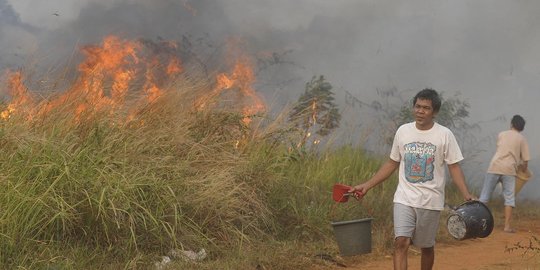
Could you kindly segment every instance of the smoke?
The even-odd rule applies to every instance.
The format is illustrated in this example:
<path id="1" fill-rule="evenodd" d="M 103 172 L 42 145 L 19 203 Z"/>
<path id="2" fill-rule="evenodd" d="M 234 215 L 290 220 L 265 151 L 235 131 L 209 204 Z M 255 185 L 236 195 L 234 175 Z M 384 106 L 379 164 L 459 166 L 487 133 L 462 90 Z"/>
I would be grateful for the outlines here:
<path id="1" fill-rule="evenodd" d="M 458 93 L 470 103 L 470 121 L 481 126 L 481 135 L 487 138 L 485 149 L 478 158 L 483 162 L 471 170 L 483 173 L 495 149 L 495 139 L 498 132 L 509 128 L 509 119 L 515 114 L 521 114 L 527 121 L 524 134 L 528 139 L 533 158 L 530 163 L 531 169 L 540 175 L 539 153 L 540 143 L 532 136 L 540 131 L 533 102 L 540 98 L 540 92 L 535 89 L 540 83 L 540 34 L 536 30 L 540 25 L 540 1 L 477 0 L 432 1 L 320 0 L 275 1 L 252 0 L 156 0 L 152 1 L 136 0 L 48 0 L 0 0 L 0 67 L 17 67 L 32 62 L 34 67 L 45 69 L 72 61 L 74 53 L 81 45 L 100 42 L 104 36 L 113 34 L 128 38 L 137 38 L 182 40 L 187 37 L 190 41 L 204 43 L 209 51 L 218 47 L 229 37 L 238 36 L 246 40 L 246 50 L 256 56 L 273 53 L 272 57 L 260 63 L 258 88 L 266 98 L 279 105 L 296 100 L 304 88 L 304 83 L 313 76 L 322 74 L 331 82 L 343 112 L 344 125 L 360 125 L 368 121 L 360 110 L 345 102 L 347 96 L 369 103 L 378 98 L 377 89 L 397 89 L 411 95 L 419 89 L 431 87 L 449 96 Z M 540 198 L 540 181 L 533 179 L 521 193 L 526 198 Z M 479 184 L 484 179 L 476 178 L 468 180 Z"/>
<path id="2" fill-rule="evenodd" d="M 13 66 L 20 62 L 24 56 L 35 49 L 33 35 L 36 30 L 34 27 L 22 22 L 20 18 L 11 5 L 5 0 L 0 0 L 0 66 Z"/>
<path id="3" fill-rule="evenodd" d="M 4 0 L 5 1 L 0 1 L 0 22 L 9 24 L 13 24 L 13 25 L 22 23 L 21 22 L 19 17 L 14 11 L 10 4 L 8 3 Z"/>

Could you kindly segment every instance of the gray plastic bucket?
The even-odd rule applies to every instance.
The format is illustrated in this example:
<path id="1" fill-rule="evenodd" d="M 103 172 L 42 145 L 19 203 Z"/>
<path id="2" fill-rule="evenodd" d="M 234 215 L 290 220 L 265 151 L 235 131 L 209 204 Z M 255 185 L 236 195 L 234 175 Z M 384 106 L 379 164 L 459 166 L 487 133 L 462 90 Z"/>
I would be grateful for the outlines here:
<path id="1" fill-rule="evenodd" d="M 363 218 L 365 219 L 360 219 L 348 221 L 334 222 L 331 223 L 333 227 L 334 232 L 340 253 L 343 256 L 350 256 L 369 253 L 371 252 L 371 224 L 372 218 Z"/>

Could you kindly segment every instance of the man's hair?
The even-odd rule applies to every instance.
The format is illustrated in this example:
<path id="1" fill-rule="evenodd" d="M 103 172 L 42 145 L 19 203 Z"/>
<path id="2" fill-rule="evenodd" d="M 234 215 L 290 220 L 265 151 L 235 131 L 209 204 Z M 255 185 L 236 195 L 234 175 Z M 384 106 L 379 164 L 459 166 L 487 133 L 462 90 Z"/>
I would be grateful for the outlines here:
<path id="1" fill-rule="evenodd" d="M 525 125 L 525 120 L 519 115 L 514 115 L 511 121 L 511 123 L 512 127 L 521 132 L 524 129 Z"/>
<path id="2" fill-rule="evenodd" d="M 415 105 L 418 99 L 432 100 L 431 101 L 434 112 L 438 112 L 440 110 L 441 104 L 441 100 L 439 94 L 434 90 L 429 88 L 425 88 L 419 92 L 414 96 L 413 102 L 413 106 Z"/>

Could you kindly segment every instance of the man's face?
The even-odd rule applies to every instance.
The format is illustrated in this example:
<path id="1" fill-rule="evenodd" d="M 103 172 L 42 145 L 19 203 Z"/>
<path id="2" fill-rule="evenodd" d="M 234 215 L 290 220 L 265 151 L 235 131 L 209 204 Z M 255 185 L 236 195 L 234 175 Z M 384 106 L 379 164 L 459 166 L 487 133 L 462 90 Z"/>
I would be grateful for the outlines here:
<path id="1" fill-rule="evenodd" d="M 436 114 L 434 111 L 431 100 L 425 99 L 417 99 L 414 105 L 414 115 L 416 123 L 416 127 L 421 130 L 425 130 L 430 129 L 433 125 L 433 120 Z"/>

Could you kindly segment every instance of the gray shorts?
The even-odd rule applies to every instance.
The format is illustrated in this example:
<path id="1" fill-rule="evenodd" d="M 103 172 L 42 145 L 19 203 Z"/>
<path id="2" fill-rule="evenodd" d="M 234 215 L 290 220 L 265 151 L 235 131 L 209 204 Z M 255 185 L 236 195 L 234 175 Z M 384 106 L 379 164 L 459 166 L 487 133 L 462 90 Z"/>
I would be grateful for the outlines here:
<path id="1" fill-rule="evenodd" d="M 408 206 L 398 203 L 394 203 L 394 232 L 396 238 L 401 236 L 411 238 L 412 244 L 417 247 L 422 248 L 427 248 L 435 246 L 435 240 L 438 230 L 439 222 L 441 211 L 416 208 Z"/>

